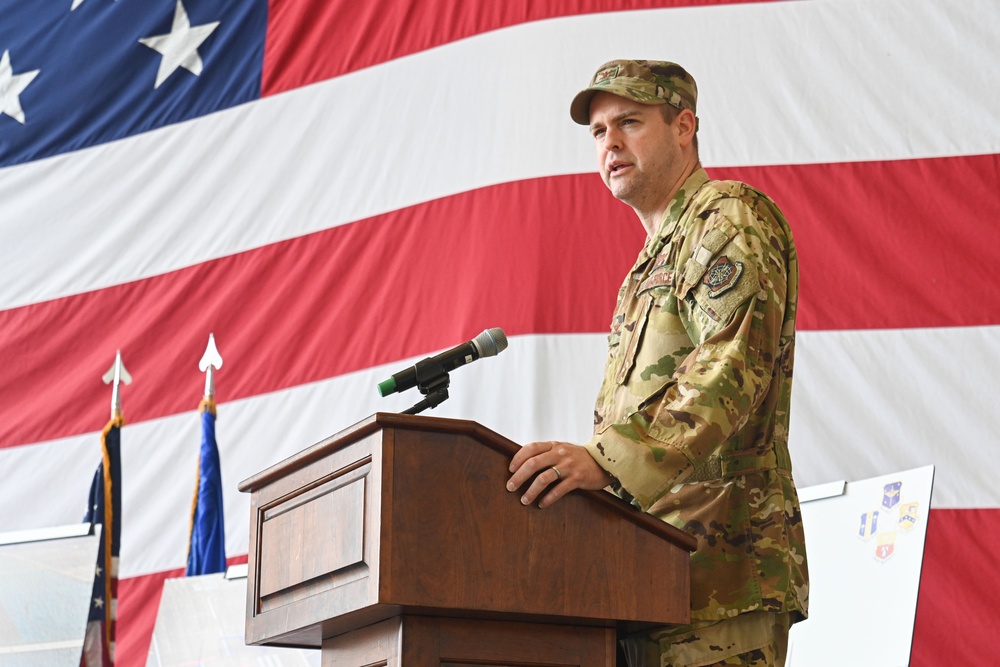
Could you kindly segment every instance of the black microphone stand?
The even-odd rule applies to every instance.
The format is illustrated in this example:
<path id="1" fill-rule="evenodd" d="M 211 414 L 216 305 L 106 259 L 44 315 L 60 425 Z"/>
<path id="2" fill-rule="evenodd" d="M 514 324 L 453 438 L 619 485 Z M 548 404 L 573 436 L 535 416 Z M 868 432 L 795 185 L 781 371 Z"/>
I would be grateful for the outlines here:
<path id="1" fill-rule="evenodd" d="M 450 377 L 440 361 L 436 362 L 431 358 L 417 362 L 414 367 L 418 389 L 426 398 L 401 413 L 414 415 L 426 409 L 434 408 L 449 397 L 448 389 L 450 381 Z"/>

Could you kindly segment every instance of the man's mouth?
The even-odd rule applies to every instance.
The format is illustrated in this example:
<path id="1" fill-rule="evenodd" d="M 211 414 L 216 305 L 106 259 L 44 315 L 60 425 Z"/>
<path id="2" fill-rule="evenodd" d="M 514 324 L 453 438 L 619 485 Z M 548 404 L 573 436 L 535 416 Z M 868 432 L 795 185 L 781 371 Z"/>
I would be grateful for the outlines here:
<path id="1" fill-rule="evenodd" d="M 629 163 L 619 162 L 614 162 L 609 165 L 608 171 L 611 176 L 622 170 L 630 166 Z"/>

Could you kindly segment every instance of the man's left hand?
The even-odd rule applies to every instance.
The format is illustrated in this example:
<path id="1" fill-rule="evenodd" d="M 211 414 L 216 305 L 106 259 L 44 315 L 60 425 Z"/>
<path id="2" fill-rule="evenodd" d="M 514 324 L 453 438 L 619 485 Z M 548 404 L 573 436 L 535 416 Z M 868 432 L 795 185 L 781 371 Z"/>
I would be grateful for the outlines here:
<path id="1" fill-rule="evenodd" d="M 516 491 L 529 479 L 541 471 L 521 497 L 522 504 L 530 505 L 548 488 L 550 489 L 538 503 L 539 508 L 548 507 L 573 489 L 599 490 L 607 486 L 612 479 L 597 463 L 584 447 L 565 442 L 532 442 L 522 447 L 513 458 L 509 469 L 513 474 L 506 486 L 508 491 Z"/>

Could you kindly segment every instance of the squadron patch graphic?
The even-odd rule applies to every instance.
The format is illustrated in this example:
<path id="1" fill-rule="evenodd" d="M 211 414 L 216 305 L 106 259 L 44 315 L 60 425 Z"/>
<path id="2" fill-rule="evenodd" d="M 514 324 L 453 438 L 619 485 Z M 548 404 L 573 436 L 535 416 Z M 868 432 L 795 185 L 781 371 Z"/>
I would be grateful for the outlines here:
<path id="1" fill-rule="evenodd" d="M 907 531 L 914 527 L 917 523 L 919 518 L 919 502 L 904 503 L 900 508 L 900 515 L 898 523 L 900 529 Z"/>
<path id="2" fill-rule="evenodd" d="M 862 514 L 860 520 L 860 525 L 858 533 L 858 537 L 866 542 L 878 531 L 878 524 L 879 512 L 876 510 Z"/>
<path id="3" fill-rule="evenodd" d="M 743 263 L 730 260 L 728 256 L 723 255 L 705 272 L 702 282 L 708 289 L 710 298 L 716 298 L 735 286 L 738 282 L 743 272 Z"/>
<path id="4" fill-rule="evenodd" d="M 883 562 L 887 561 L 895 552 L 896 531 L 878 535 L 878 543 L 875 550 L 875 556 L 876 560 Z"/>
<path id="5" fill-rule="evenodd" d="M 883 485 L 879 506 L 860 514 L 855 534 L 861 541 L 870 544 L 866 549 L 871 549 L 871 539 L 875 538 L 874 552 L 868 552 L 878 563 L 886 563 L 896 552 L 897 546 L 905 546 L 907 536 L 920 522 L 919 502 L 906 501 L 902 499 L 903 485 L 902 480 Z"/>
<path id="6" fill-rule="evenodd" d="M 902 484 L 902 482 L 894 482 L 884 486 L 882 503 L 882 507 L 889 511 L 900 502 L 900 495 Z"/>

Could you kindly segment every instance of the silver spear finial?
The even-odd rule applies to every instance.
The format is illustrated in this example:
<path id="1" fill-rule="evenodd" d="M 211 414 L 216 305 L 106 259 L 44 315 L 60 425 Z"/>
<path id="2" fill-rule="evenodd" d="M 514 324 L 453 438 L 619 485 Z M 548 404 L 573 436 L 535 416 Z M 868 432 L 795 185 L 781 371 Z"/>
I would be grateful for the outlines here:
<path id="1" fill-rule="evenodd" d="M 220 369 L 224 362 L 217 349 L 213 333 L 210 333 L 207 347 L 199 363 L 199 369 L 206 373 L 205 392 L 205 400 L 213 400 L 215 391 L 214 378 L 214 369 Z"/>
<path id="2" fill-rule="evenodd" d="M 102 378 L 105 384 L 113 383 L 113 387 L 111 403 L 111 418 L 113 419 L 121 414 L 121 406 L 120 383 L 124 382 L 127 385 L 132 383 L 132 378 L 123 364 L 120 350 L 117 350 L 115 361 L 110 369 L 104 374 Z"/>

